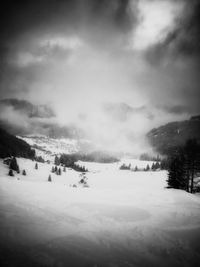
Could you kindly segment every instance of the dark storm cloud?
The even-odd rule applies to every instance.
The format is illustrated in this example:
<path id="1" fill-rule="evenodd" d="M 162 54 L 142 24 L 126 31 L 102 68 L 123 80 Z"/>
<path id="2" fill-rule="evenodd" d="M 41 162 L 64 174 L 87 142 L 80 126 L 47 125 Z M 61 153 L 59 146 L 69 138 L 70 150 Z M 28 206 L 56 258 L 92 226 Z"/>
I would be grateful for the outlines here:
<path id="1" fill-rule="evenodd" d="M 175 28 L 171 31 L 169 33 L 163 41 L 149 48 L 146 52 L 147 58 L 150 63 L 155 64 L 162 62 L 165 58 L 177 59 L 177 57 L 184 57 L 191 58 L 198 63 L 200 59 L 200 1 L 198 0 L 184 1 L 186 0 L 178 0 L 184 3 L 185 6 L 181 15 L 176 21 Z"/>
<path id="2" fill-rule="evenodd" d="M 85 27 L 96 27 L 101 28 L 104 32 L 112 30 L 123 31 L 130 30 L 134 18 L 132 12 L 130 12 L 130 0 L 112 0 L 108 1 L 104 0 L 47 0 L 37 1 L 29 0 L 25 1 L 19 0 L 14 1 L 8 0 L 1 4 L 1 16 L 0 33 L 1 39 L 4 43 L 4 45 L 8 45 L 8 41 L 13 40 L 24 34 L 29 34 L 29 32 L 33 33 L 39 31 L 44 32 L 54 31 L 66 32 L 67 30 L 76 31 Z"/>
<path id="3" fill-rule="evenodd" d="M 188 111 L 189 111 L 187 106 L 179 105 L 173 105 L 169 106 L 163 105 L 165 106 L 159 106 L 158 104 L 157 108 L 161 110 L 163 110 L 171 114 L 175 114 L 176 115 L 188 113 Z"/>
<path id="4" fill-rule="evenodd" d="M 136 5 L 137 1 L 121 0 L 46 0 L 39 1 L 29 0 L 7 0 L 1 2 L 0 21 L 0 74 L 1 84 L 0 92 L 9 91 L 9 80 L 14 82 L 14 76 L 17 79 L 34 80 L 41 67 L 45 73 L 45 67 L 52 63 L 51 60 L 54 61 L 59 58 L 65 58 L 71 54 L 70 49 L 56 45 L 50 47 L 48 44 L 38 45 L 37 41 L 46 36 L 58 35 L 67 36 L 75 34 L 98 47 L 105 47 L 112 50 L 114 46 L 118 46 L 121 41 L 121 36 L 132 29 L 137 20 L 136 11 Z M 132 2 L 135 2 L 135 9 L 132 8 L 133 6 Z M 6 78 L 9 75 L 11 79 Z M 27 65 L 32 62 L 31 66 Z M 20 69 L 24 66 L 24 70 Z"/>

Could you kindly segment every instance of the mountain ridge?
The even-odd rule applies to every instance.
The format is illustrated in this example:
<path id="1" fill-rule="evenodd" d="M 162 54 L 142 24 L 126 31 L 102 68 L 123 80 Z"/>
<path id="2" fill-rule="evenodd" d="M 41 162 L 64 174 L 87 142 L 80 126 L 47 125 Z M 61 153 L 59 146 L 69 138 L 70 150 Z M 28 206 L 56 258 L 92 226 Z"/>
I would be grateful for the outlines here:
<path id="1" fill-rule="evenodd" d="M 170 122 L 164 125 L 159 126 L 161 127 L 154 128 L 148 132 L 146 136 L 148 141 L 150 144 L 158 153 L 163 154 L 169 154 L 170 152 L 174 147 L 183 145 L 186 141 L 187 139 L 191 139 L 195 138 L 200 144 L 200 115 L 195 115 L 197 116 L 192 116 L 189 120 Z"/>

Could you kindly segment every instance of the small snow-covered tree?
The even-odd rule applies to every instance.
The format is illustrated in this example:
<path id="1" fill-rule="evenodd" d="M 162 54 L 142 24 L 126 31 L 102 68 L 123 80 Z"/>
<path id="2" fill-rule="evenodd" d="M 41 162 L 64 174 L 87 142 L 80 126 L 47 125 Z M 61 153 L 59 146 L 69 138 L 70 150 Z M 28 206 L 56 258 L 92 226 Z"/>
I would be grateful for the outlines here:
<path id="1" fill-rule="evenodd" d="M 23 170 L 22 175 L 26 176 L 26 172 L 27 171 Z"/>
<path id="2" fill-rule="evenodd" d="M 38 169 L 38 164 L 36 163 L 35 165 L 35 169 Z"/>
<path id="3" fill-rule="evenodd" d="M 53 165 L 52 168 L 51 172 L 54 173 L 55 171 L 55 169 Z"/>
<path id="4" fill-rule="evenodd" d="M 51 174 L 50 176 L 49 174 L 48 181 L 48 182 L 52 182 Z"/>

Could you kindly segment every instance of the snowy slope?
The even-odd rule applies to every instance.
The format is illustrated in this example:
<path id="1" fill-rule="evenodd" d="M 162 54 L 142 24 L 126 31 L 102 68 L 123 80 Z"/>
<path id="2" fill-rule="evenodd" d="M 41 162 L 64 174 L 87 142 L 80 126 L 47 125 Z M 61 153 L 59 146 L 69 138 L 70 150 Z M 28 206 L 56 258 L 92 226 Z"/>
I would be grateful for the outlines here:
<path id="1" fill-rule="evenodd" d="M 29 135 L 25 136 L 19 136 L 17 137 L 27 142 L 31 147 L 35 149 L 36 153 L 37 156 L 41 156 L 46 160 L 52 160 L 56 154 L 63 154 L 61 153 L 69 154 L 79 152 L 83 147 L 85 148 L 90 146 L 90 144 L 88 140 L 82 139 L 79 140 L 66 138 L 55 139 L 44 135 Z"/>
<path id="2" fill-rule="evenodd" d="M 198 245 L 200 236 L 200 199 L 198 195 L 192 195 L 180 190 L 166 189 L 166 172 L 135 172 L 124 170 L 119 170 L 120 163 L 107 164 L 83 163 L 89 170 L 86 175 L 89 188 L 79 187 L 80 173 L 68 169 L 59 176 L 52 174 L 52 182 L 47 181 L 52 165 L 39 163 L 38 170 L 34 169 L 35 163 L 29 160 L 18 159 L 19 167 L 26 170 L 27 176 L 16 174 L 14 178 L 7 176 L 8 168 L 0 162 L 0 226 L 2 230 L 0 234 L 0 247 L 3 252 L 1 258 L 7 261 L 7 266 L 104 266 L 196 266 L 200 258 L 200 250 Z M 131 164 L 145 166 L 147 162 L 139 162 L 132 159 Z M 71 187 L 72 184 L 77 184 L 77 188 Z M 122 162 L 126 162 L 125 158 Z"/>

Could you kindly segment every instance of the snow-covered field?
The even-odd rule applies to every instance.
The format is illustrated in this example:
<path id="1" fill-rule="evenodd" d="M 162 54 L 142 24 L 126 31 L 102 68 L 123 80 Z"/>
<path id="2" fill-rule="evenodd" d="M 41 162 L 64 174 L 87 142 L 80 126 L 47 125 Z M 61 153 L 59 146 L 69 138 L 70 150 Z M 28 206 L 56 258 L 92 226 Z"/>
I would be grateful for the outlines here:
<path id="1" fill-rule="evenodd" d="M 47 266 L 62 267 L 70 266 L 84 267 L 151 266 L 197 266 L 200 261 L 200 195 L 192 195 L 180 190 L 166 189 L 166 181 L 167 175 L 165 171 L 151 172 L 136 172 L 125 170 L 119 170 L 119 166 L 123 163 L 135 165 L 142 168 L 146 166 L 147 162 L 123 159 L 120 163 L 106 164 L 88 163 L 78 162 L 90 170 L 85 177 L 90 188 L 84 188 L 79 182 L 82 177 L 80 173 L 68 169 L 60 176 L 51 173 L 52 164 L 38 163 L 38 170 L 35 169 L 35 162 L 23 159 L 18 159 L 19 167 L 26 170 L 27 175 L 16 174 L 12 177 L 8 176 L 8 167 L 0 161 L 0 260 L 6 266 Z M 47 182 L 49 174 L 51 174 L 52 182 Z"/>

